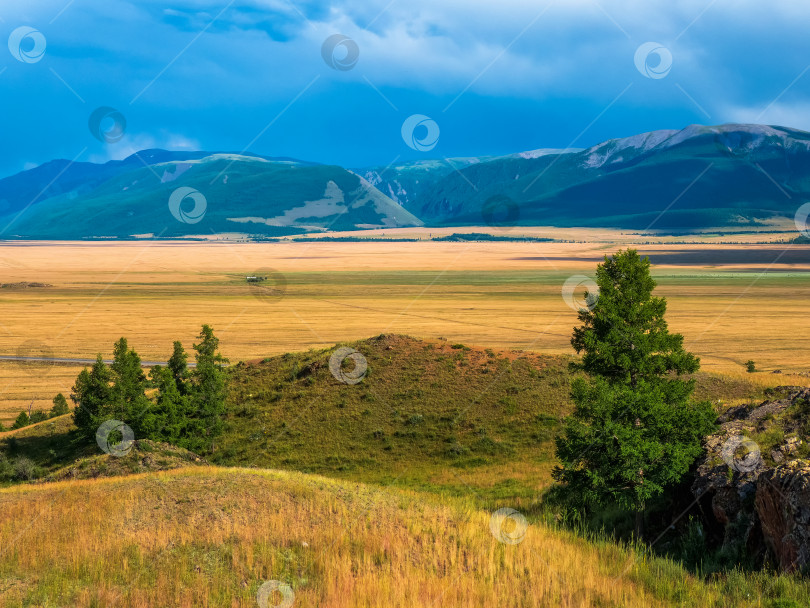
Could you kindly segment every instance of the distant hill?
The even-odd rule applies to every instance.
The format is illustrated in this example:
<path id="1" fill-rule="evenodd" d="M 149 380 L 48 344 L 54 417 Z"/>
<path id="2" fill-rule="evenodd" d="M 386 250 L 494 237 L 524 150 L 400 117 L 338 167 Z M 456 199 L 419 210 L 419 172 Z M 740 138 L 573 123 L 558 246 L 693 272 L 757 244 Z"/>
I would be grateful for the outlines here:
<path id="1" fill-rule="evenodd" d="M 419 226 L 508 225 L 584 226 L 689 231 L 711 228 L 751 228 L 792 219 L 800 202 L 810 197 L 810 133 L 777 126 L 733 124 L 712 127 L 693 125 L 679 131 L 663 130 L 605 142 L 587 149 L 542 149 L 508 155 L 405 162 L 386 167 L 347 169 L 292 159 L 211 152 L 171 152 L 147 149 L 124 160 L 98 164 L 56 160 L 0 181 L 0 238 L 55 238 L 207 235 L 225 233 L 272 236 L 312 232 Z M 188 214 L 200 211 L 188 197 L 177 220 L 169 210 L 169 199 L 176 188 L 193 188 L 205 197 L 205 212 L 199 219 Z"/>
<path id="2" fill-rule="evenodd" d="M 710 227 L 751 226 L 775 218 L 793 218 L 801 200 L 810 196 L 810 133 L 781 127 L 730 124 L 717 127 L 693 125 L 679 131 L 656 131 L 621 139 L 611 140 L 585 150 L 547 150 L 487 159 L 452 168 L 446 163 L 427 172 L 421 164 L 417 182 L 410 177 L 417 171 L 411 165 L 390 168 L 375 184 L 383 192 L 411 189 L 413 197 L 402 195 L 405 207 L 428 224 L 449 226 L 493 224 L 614 227 L 632 229 L 697 229 Z"/>
<path id="3" fill-rule="evenodd" d="M 5 224 L 10 224 L 1 236 L 8 237 L 67 239 L 94 237 L 127 237 L 135 235 L 170 237 L 199 234 L 240 233 L 276 236 L 311 231 L 420 226 L 420 221 L 356 175 L 340 167 L 243 155 L 152 151 L 120 162 L 69 168 L 55 182 L 58 192 L 48 189 L 49 198 L 31 204 L 24 199 L 61 164 L 25 172 L 37 186 L 32 187 L 19 175 L 0 181 L 0 199 L 6 200 Z M 181 206 L 186 215 L 186 222 L 172 215 L 168 202 L 178 188 L 194 189 L 204 197 L 204 206 L 197 210 L 193 199 L 186 199 Z"/>

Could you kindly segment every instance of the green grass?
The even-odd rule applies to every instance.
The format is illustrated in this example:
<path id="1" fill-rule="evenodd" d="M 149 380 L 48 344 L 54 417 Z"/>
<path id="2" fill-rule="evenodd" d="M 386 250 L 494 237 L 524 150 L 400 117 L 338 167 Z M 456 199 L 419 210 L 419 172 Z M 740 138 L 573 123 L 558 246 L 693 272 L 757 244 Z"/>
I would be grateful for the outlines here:
<path id="1" fill-rule="evenodd" d="M 567 396 L 571 378 L 566 357 L 528 355 L 514 360 L 457 344 L 433 343 L 397 336 L 382 336 L 350 344 L 367 358 L 369 372 L 358 385 L 341 384 L 329 371 L 328 362 L 332 349 L 274 357 L 256 365 L 241 365 L 231 369 L 228 426 L 212 461 L 219 464 L 293 469 L 359 480 L 420 486 L 431 485 L 431 478 L 441 471 L 489 469 L 517 461 L 541 463 L 551 461 L 549 438 L 570 406 Z"/>
<path id="2" fill-rule="evenodd" d="M 550 471 L 554 464 L 553 439 L 560 429 L 562 418 L 570 412 L 571 357 L 518 353 L 508 355 L 449 342 L 428 342 L 401 336 L 387 335 L 348 344 L 363 354 L 368 363 L 368 373 L 358 385 L 341 384 L 329 371 L 328 361 L 333 348 L 268 358 L 257 364 L 234 366 L 229 377 L 230 393 L 226 431 L 211 459 L 214 464 L 290 469 L 366 482 L 477 497 L 489 506 L 508 500 L 536 501 L 542 489 L 550 483 Z M 697 398 L 725 402 L 761 395 L 762 388 L 746 381 L 707 374 L 697 374 Z"/>

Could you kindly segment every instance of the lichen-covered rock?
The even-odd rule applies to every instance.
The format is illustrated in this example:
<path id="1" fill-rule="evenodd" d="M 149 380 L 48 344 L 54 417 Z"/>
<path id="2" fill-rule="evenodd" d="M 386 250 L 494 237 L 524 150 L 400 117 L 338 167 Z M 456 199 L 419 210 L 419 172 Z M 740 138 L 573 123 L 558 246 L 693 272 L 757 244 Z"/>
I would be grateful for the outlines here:
<path id="1" fill-rule="evenodd" d="M 789 408 L 810 401 L 810 388 L 798 387 L 782 387 L 776 390 L 781 398 L 764 402 L 755 407 L 741 406 L 729 409 L 719 417 L 720 429 L 704 441 L 706 455 L 699 460 L 692 489 L 710 534 L 723 547 L 744 547 L 749 555 L 756 553 L 755 559 L 765 559 L 764 548 L 774 553 L 774 558 L 781 565 L 783 561 L 776 553 L 777 548 L 790 557 L 791 538 L 802 535 L 795 531 L 779 536 L 781 519 L 772 512 L 775 497 L 763 494 L 759 507 L 760 479 L 767 474 L 769 480 L 777 467 L 790 457 L 794 459 L 801 446 L 800 423 Z M 776 424 L 785 437 L 781 444 L 768 446 L 765 452 L 751 437 L 770 429 Z M 780 538 L 794 534 L 784 543 L 767 541 L 762 530 L 764 523 L 763 514 L 772 528 L 768 535 Z M 810 539 L 810 506 L 808 506 L 808 523 L 797 516 L 789 520 L 807 530 Z"/>
<path id="2" fill-rule="evenodd" d="M 804 570 L 810 561 L 810 462 L 796 460 L 764 472 L 758 477 L 755 504 L 756 512 L 759 518 L 764 541 L 779 568 L 784 571 Z"/>

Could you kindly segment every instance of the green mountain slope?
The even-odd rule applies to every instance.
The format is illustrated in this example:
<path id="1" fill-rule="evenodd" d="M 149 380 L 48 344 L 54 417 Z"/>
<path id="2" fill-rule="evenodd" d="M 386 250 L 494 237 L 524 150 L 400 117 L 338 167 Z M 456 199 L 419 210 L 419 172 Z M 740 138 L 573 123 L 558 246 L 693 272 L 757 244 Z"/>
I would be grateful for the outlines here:
<path id="1" fill-rule="evenodd" d="M 599 226 L 635 229 L 674 229 L 685 231 L 712 228 L 755 227 L 773 223 L 790 224 L 801 201 L 810 198 L 810 133 L 782 127 L 733 124 L 712 127 L 692 125 L 679 131 L 665 130 L 610 140 L 584 150 L 543 149 L 497 157 L 472 157 L 401 162 L 390 166 L 349 170 L 290 159 L 203 152 L 143 151 L 127 159 L 99 165 L 55 161 L 0 181 L 0 236 L 7 238 L 49 238 L 122 237 L 145 234 L 172 237 L 200 234 L 238 233 L 273 236 L 314 231 L 418 226 L 509 225 Z M 204 216 L 189 198 L 173 216 L 167 203 L 178 187 L 195 188 L 206 200 Z"/>
<path id="2" fill-rule="evenodd" d="M 86 193 L 69 192 L 31 206 L 9 228 L 7 235 L 40 238 L 77 238 L 95 236 L 127 237 L 133 235 L 153 234 L 165 237 L 233 232 L 270 235 L 292 234 L 328 228 L 339 230 L 379 227 L 418 226 L 421 222 L 359 177 L 337 166 L 311 165 L 234 155 L 215 154 L 201 159 L 161 163 L 122 172 Z M 195 189 L 204 197 L 204 205 L 198 208 L 192 198 L 186 198 L 173 215 L 169 202 L 177 188 Z"/>
<path id="3" fill-rule="evenodd" d="M 810 197 L 810 133 L 779 127 L 756 125 L 725 125 L 718 127 L 690 126 L 680 131 L 659 131 L 608 141 L 582 151 L 543 151 L 490 159 L 446 172 L 421 175 L 419 195 L 405 206 L 429 225 L 475 225 L 501 223 L 520 225 L 602 226 L 639 229 L 654 228 L 698 229 L 707 227 L 755 225 L 775 218 L 792 219 L 802 198 Z M 408 175 L 407 167 L 402 179 L 394 167 L 376 185 L 385 191 Z"/>

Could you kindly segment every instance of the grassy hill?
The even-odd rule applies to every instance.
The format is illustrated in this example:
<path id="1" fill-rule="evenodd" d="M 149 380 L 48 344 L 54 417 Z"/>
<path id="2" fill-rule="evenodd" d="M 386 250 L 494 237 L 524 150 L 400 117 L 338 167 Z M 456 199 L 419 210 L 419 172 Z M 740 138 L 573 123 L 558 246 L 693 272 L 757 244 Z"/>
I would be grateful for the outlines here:
<path id="1" fill-rule="evenodd" d="M 0 433 L 0 486 L 27 481 L 51 481 L 85 479 L 167 470 L 176 468 L 207 464 L 204 460 L 183 448 L 147 440 L 135 440 L 127 456 L 113 457 L 101 452 L 99 448 L 78 436 L 70 414 L 16 430 Z"/>
<path id="2" fill-rule="evenodd" d="M 695 578 L 674 563 L 596 539 L 589 541 L 532 521 L 519 544 L 501 544 L 491 530 L 492 515 L 456 498 L 445 498 L 290 472 L 201 467 L 145 475 L 24 486 L 0 490 L 0 606 L 11 608 L 27 606 L 119 607 L 160 606 L 256 607 L 256 591 L 264 581 L 277 580 L 291 586 L 296 607 L 328 606 L 332 608 L 407 606 L 417 608 L 448 606 L 659 608 L 664 607 L 794 608 L 810 602 L 808 584 L 792 577 L 733 575 L 707 582 Z M 277 594 L 268 605 L 279 605 L 281 598 Z"/>
<path id="3" fill-rule="evenodd" d="M 333 349 L 288 354 L 234 367 L 230 376 L 230 403 L 226 432 L 211 460 L 215 464 L 292 469 L 360 481 L 476 496 L 486 502 L 528 505 L 538 500 L 540 492 L 550 483 L 550 471 L 554 464 L 553 438 L 572 405 L 569 398 L 572 358 L 515 351 L 495 351 L 441 341 L 428 341 L 395 335 L 383 335 L 347 344 L 364 355 L 369 369 L 361 383 L 351 385 L 338 382 L 329 371 L 328 361 Z M 729 403 L 760 394 L 763 389 L 742 378 L 740 380 L 699 373 L 697 397 Z"/>
<path id="4" fill-rule="evenodd" d="M 112 457 L 106 454 L 101 454 L 79 459 L 66 466 L 57 469 L 46 477 L 46 481 L 89 479 L 162 471 L 192 466 L 202 466 L 208 463 L 194 453 L 179 447 L 164 443 L 147 440 L 135 440 L 126 456 Z"/>

